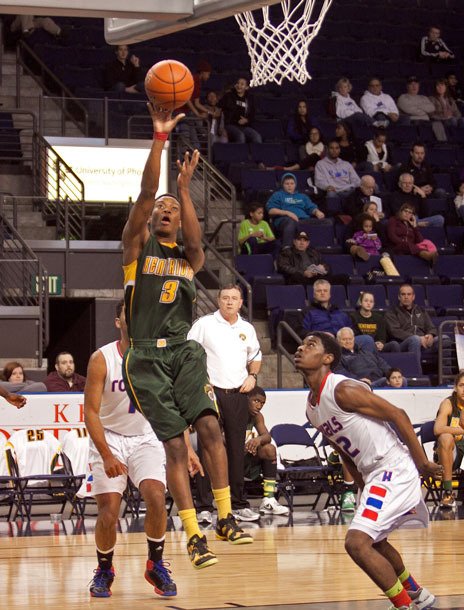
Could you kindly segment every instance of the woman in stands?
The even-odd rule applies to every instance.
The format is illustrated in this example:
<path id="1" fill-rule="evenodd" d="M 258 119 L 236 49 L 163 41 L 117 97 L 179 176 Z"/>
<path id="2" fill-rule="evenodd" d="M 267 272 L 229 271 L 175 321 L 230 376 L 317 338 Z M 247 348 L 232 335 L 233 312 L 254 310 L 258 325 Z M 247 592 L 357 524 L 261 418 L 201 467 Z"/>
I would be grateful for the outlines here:
<path id="1" fill-rule="evenodd" d="M 287 136 L 293 144 L 299 147 L 299 156 L 302 160 L 306 155 L 304 147 L 310 138 L 310 133 L 312 126 L 309 111 L 309 106 L 307 101 L 303 99 L 298 101 L 296 109 L 293 116 L 289 120 L 287 127 Z"/>
<path id="2" fill-rule="evenodd" d="M 357 124 L 372 125 L 372 119 L 364 113 L 357 103 L 351 98 L 350 94 L 352 90 L 352 85 L 348 78 L 342 78 L 337 81 L 335 88 L 336 90 L 332 92 L 332 97 L 331 99 L 335 101 L 335 117 L 339 120 L 343 120 L 353 124 L 359 123 Z"/>
<path id="3" fill-rule="evenodd" d="M 2 373 L 2 380 L 12 383 L 22 383 L 26 381 L 26 377 L 23 366 L 18 361 L 12 361 L 5 364 Z"/>
<path id="4" fill-rule="evenodd" d="M 335 128 L 335 135 L 340 147 L 340 159 L 351 163 L 355 168 L 359 169 L 359 164 L 366 161 L 366 153 L 354 138 L 352 130 L 349 124 L 345 121 L 339 121 Z"/>
<path id="5" fill-rule="evenodd" d="M 305 154 L 304 158 L 299 161 L 283 167 L 284 170 L 289 171 L 306 170 L 313 171 L 317 162 L 325 156 L 326 148 L 322 138 L 321 131 L 316 127 L 312 127 L 309 134 L 309 139 L 304 146 Z M 267 169 L 282 169 L 275 166 Z"/>
<path id="6" fill-rule="evenodd" d="M 430 116 L 434 120 L 440 120 L 444 126 L 459 127 L 464 126 L 464 120 L 460 111 L 457 106 L 456 102 L 450 94 L 447 83 L 445 79 L 438 79 L 435 84 L 435 89 L 434 94 L 430 98 L 435 107 L 435 112 Z"/>
<path id="7" fill-rule="evenodd" d="M 353 322 L 353 329 L 356 335 L 366 334 L 372 337 L 378 351 L 391 352 L 401 351 L 398 342 L 392 341 L 387 343 L 386 339 L 387 333 L 386 325 L 384 317 L 379 311 L 375 311 L 375 299 L 373 293 L 366 291 L 362 291 L 359 295 L 356 305 L 357 309 L 354 313 L 350 314 Z"/>
<path id="8" fill-rule="evenodd" d="M 434 264 L 438 257 L 437 247 L 429 240 L 425 240 L 417 227 L 417 222 L 412 207 L 408 204 L 403 204 L 400 208 L 396 215 L 391 217 L 388 221 L 387 228 L 387 236 L 392 254 L 409 255 L 414 255 Z"/>

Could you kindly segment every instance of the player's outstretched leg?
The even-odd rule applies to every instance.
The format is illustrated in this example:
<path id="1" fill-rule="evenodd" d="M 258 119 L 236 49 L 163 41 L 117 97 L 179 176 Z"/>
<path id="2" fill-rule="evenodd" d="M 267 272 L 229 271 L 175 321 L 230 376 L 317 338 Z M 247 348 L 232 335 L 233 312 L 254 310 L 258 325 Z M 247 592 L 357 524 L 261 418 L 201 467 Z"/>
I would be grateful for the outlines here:
<path id="1" fill-rule="evenodd" d="M 100 597 L 105 598 L 111 596 L 111 587 L 115 577 L 115 572 L 112 564 L 115 544 L 116 544 L 116 523 L 118 518 L 121 496 L 116 493 L 104 493 L 96 495 L 98 513 L 95 531 L 95 539 L 97 550 L 97 554 L 98 566 L 90 583 L 89 591 L 92 597 Z"/>
<path id="2" fill-rule="evenodd" d="M 201 569 L 217 563 L 217 558 L 208 547 L 206 537 L 201 535 L 191 494 L 188 470 L 187 448 L 182 434 L 164 442 L 166 457 L 166 470 L 168 487 L 178 508 L 178 513 L 188 538 L 187 551 L 194 568 Z"/>
<path id="3" fill-rule="evenodd" d="M 238 525 L 232 513 L 230 490 L 228 483 L 228 475 L 227 456 L 217 418 L 209 413 L 198 418 L 194 425 L 202 445 L 204 464 L 211 479 L 213 495 L 217 506 L 218 518 L 216 529 L 216 538 L 235 545 L 252 543 L 253 539 L 251 535 L 243 531 Z"/>
<path id="4" fill-rule="evenodd" d="M 405 567 L 401 556 L 395 548 L 385 539 L 373 545 L 374 549 L 378 551 L 381 555 L 387 559 L 392 566 L 399 580 L 415 604 L 415 606 L 421 610 L 426 610 L 433 607 L 436 597 L 424 587 L 419 584 Z M 391 606 L 389 610 L 394 610 L 395 606 Z"/>

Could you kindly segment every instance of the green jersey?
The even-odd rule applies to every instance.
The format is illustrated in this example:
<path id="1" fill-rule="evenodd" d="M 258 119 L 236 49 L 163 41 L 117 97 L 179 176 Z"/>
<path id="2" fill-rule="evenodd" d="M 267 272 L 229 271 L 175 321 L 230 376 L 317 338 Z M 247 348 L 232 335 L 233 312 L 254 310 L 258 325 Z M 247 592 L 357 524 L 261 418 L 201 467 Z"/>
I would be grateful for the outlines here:
<path id="1" fill-rule="evenodd" d="M 151 235 L 137 260 L 124 267 L 125 310 L 129 336 L 133 340 L 159 340 L 177 338 L 185 338 L 192 324 L 193 312 L 193 305 L 196 295 L 194 280 L 194 272 L 180 247 L 175 243 L 160 243 L 155 236 Z"/>

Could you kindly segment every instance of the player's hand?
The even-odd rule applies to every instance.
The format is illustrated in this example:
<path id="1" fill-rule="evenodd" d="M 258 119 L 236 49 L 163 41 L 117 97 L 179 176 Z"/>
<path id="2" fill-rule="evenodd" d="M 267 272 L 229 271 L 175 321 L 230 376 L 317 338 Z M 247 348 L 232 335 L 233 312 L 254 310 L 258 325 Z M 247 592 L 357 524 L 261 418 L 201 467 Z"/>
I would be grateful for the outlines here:
<path id="1" fill-rule="evenodd" d="M 253 455 L 257 455 L 258 447 L 260 446 L 260 442 L 258 438 L 252 438 L 245 444 L 245 448 L 247 452 Z"/>
<path id="2" fill-rule="evenodd" d="M 248 376 L 243 383 L 239 391 L 241 393 L 247 393 L 251 391 L 256 385 L 256 380 L 252 375 L 248 375 Z"/>
<path id="3" fill-rule="evenodd" d="M 194 150 L 191 156 L 188 150 L 185 152 L 183 161 L 178 160 L 176 161 L 178 170 L 177 184 L 179 189 L 184 188 L 188 188 L 190 184 L 192 177 L 199 160 L 200 154 L 198 150 Z"/>
<path id="4" fill-rule="evenodd" d="M 121 462 L 113 455 L 103 459 L 103 464 L 106 475 L 110 478 L 114 478 L 123 475 L 127 475 L 128 471 L 127 466 Z"/>
<path id="5" fill-rule="evenodd" d="M 419 469 L 420 474 L 425 477 L 431 477 L 435 479 L 441 480 L 443 476 L 443 466 L 434 462 L 428 461 L 423 464 Z"/>
<path id="6" fill-rule="evenodd" d="M 172 111 L 164 109 L 160 107 L 155 107 L 151 101 L 146 104 L 152 119 L 154 132 L 163 133 L 170 133 L 174 129 L 178 122 L 184 118 L 185 114 L 181 113 L 172 118 Z"/>
<path id="7" fill-rule="evenodd" d="M 204 478 L 204 470 L 200 461 L 199 457 L 193 449 L 188 449 L 188 471 L 191 478 L 193 478 L 198 472 Z"/>
<path id="8" fill-rule="evenodd" d="M 5 397 L 6 400 L 12 405 L 19 409 L 25 406 L 25 405 L 27 401 L 26 397 L 23 396 L 18 394 L 8 393 Z"/>

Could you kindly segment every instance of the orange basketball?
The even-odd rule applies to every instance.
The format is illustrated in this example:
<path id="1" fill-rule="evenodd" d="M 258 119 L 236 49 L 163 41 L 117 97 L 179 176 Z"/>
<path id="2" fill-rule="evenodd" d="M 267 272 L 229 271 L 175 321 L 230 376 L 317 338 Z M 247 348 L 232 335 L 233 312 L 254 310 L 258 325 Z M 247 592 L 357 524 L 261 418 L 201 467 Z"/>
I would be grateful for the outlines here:
<path id="1" fill-rule="evenodd" d="M 194 82 L 193 77 L 190 71 L 185 65 L 178 61 L 174 60 L 163 60 L 152 66 L 148 71 L 145 80 L 145 88 L 147 96 L 154 105 L 169 110 L 173 110 L 185 104 L 191 97 L 194 87 Z"/>

